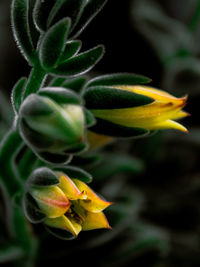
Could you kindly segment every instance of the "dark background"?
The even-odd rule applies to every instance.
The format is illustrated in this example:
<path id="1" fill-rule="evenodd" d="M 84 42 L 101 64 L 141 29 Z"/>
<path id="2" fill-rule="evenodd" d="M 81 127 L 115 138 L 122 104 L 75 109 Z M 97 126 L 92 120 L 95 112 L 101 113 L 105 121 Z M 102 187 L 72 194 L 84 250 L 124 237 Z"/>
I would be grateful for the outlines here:
<path id="1" fill-rule="evenodd" d="M 100 63 L 96 66 L 91 75 L 119 72 L 130 72 L 137 73 L 153 78 L 151 85 L 171 92 L 177 95 L 189 94 L 188 104 L 185 109 L 193 116 L 183 120 L 183 124 L 189 129 L 189 134 L 168 130 L 164 132 L 160 132 L 148 138 L 134 141 L 120 141 L 107 147 L 105 153 L 115 152 L 121 157 L 119 173 L 114 172 L 111 165 L 107 169 L 102 170 L 102 165 L 89 169 L 97 179 L 93 183 L 93 187 L 99 190 L 107 198 L 117 202 L 111 213 L 107 212 L 113 228 L 113 234 L 107 236 L 104 232 L 94 233 L 82 233 L 80 239 L 70 243 L 58 240 L 45 233 L 41 244 L 37 266 L 47 265 L 56 266 L 58 259 L 60 264 L 75 259 L 80 265 L 84 262 L 90 266 L 143 266 L 168 267 L 181 266 L 185 267 L 200 266 L 200 176 L 199 161 L 200 141 L 199 118 L 200 84 L 200 67 L 199 57 L 200 53 L 199 22 L 194 30 L 189 32 L 190 23 L 198 7 L 198 1 L 174 0 L 167 1 L 135 0 L 109 0 L 107 4 L 103 10 L 79 37 L 83 42 L 83 50 L 99 44 L 104 44 L 106 48 L 106 54 Z M 30 69 L 17 48 L 12 36 L 9 13 L 9 0 L 0 0 L 0 87 L 8 99 L 12 88 L 18 78 L 29 75 Z M 124 154 L 134 158 L 134 171 L 127 167 L 128 158 L 123 158 Z M 149 16 L 148 20 L 136 12 L 139 5 L 142 10 L 148 11 Z M 40 234 L 43 230 L 42 226 L 35 226 L 35 232 Z M 149 12 L 149 6 L 154 10 L 156 5 L 158 19 L 153 11 Z M 107 162 L 111 163 L 111 156 L 107 155 Z M 169 46 L 173 48 L 168 56 Z M 127 220 L 118 220 L 125 217 Z M 127 200 L 128 195 L 132 196 Z"/>

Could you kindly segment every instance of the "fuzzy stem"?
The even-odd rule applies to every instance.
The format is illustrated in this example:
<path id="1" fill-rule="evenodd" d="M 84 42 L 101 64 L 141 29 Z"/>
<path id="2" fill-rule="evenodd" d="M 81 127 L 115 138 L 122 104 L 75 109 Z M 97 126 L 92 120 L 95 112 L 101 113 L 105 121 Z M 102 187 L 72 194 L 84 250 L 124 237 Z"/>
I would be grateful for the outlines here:
<path id="1" fill-rule="evenodd" d="M 29 78 L 26 85 L 24 92 L 23 99 L 24 99 L 29 95 L 33 93 L 36 93 L 42 86 L 46 78 L 46 73 L 44 69 L 42 67 L 39 61 L 39 59 L 38 58 L 35 62 L 34 66 L 29 76 Z"/>

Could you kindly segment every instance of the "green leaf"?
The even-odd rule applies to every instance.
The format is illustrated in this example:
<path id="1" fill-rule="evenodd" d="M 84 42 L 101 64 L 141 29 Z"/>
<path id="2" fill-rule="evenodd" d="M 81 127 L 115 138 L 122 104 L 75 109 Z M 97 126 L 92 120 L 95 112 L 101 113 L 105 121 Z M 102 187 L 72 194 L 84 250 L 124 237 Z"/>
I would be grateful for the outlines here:
<path id="1" fill-rule="evenodd" d="M 111 109 L 128 108 L 140 106 L 152 103 L 154 100 L 152 98 L 138 94 L 128 91 L 110 87 L 102 86 L 95 86 L 93 87 L 89 87 L 84 93 L 85 106 L 89 109 Z"/>
<path id="2" fill-rule="evenodd" d="M 58 154 L 49 152 L 38 152 L 36 153 L 37 155 L 42 161 L 53 164 L 67 164 L 71 161 L 72 157 L 72 155 L 62 154 L 63 153 Z"/>
<path id="3" fill-rule="evenodd" d="M 9 264 L 7 263 L 9 262 L 16 261 L 20 259 L 24 256 L 24 250 L 18 245 L 12 244 L 8 244 L 4 246 L 1 246 L 0 251 L 0 264 L 5 263 Z"/>
<path id="4" fill-rule="evenodd" d="M 50 169 L 46 167 L 42 167 L 33 171 L 27 182 L 28 186 L 30 187 L 35 186 L 40 187 L 44 187 L 48 186 L 55 185 L 59 184 L 59 180 L 56 174 Z"/>
<path id="5" fill-rule="evenodd" d="M 93 48 L 74 57 L 73 57 L 65 62 L 66 63 L 61 64 L 56 68 L 50 70 L 51 73 L 60 76 L 65 76 L 72 77 L 74 76 L 83 74 L 87 72 L 93 68 L 98 62 L 102 57 L 104 53 L 104 46 L 100 45 Z"/>
<path id="6" fill-rule="evenodd" d="M 136 74 L 124 73 L 113 73 L 115 74 L 110 74 L 104 75 L 94 78 L 89 81 L 88 82 L 86 86 L 88 87 L 101 85 L 102 86 L 120 86 L 127 85 L 129 86 L 134 85 L 143 84 L 151 82 L 151 79 L 148 78 L 144 76 Z"/>
<path id="7" fill-rule="evenodd" d="M 18 112 L 22 101 L 22 96 L 24 87 L 27 80 L 25 77 L 22 77 L 22 78 L 18 80 L 14 87 L 12 91 L 11 100 L 13 107 L 13 108 L 16 114 Z"/>
<path id="8" fill-rule="evenodd" d="M 43 221 L 46 217 L 46 215 L 40 211 L 40 210 L 37 205 L 36 201 L 34 199 L 29 193 L 25 193 L 23 200 L 23 207 L 24 213 L 27 219 L 32 223 L 39 223 Z"/>
<path id="9" fill-rule="evenodd" d="M 35 6 L 33 14 L 33 18 L 36 26 L 39 31 L 46 31 L 47 29 L 47 22 L 49 14 L 57 0 L 37 0 Z"/>
<path id="10" fill-rule="evenodd" d="M 88 0 L 80 19 L 71 34 L 73 36 L 72 39 L 75 39 L 86 27 L 92 20 L 101 10 L 104 6 L 106 4 L 107 0 Z"/>
<path id="11" fill-rule="evenodd" d="M 70 28 L 71 22 L 69 18 L 65 18 L 54 25 L 46 32 L 41 43 L 40 48 L 39 54 L 42 66 L 46 69 L 52 68 L 52 67 L 56 66 L 57 63 L 64 50 L 67 37 Z"/>
<path id="12" fill-rule="evenodd" d="M 52 99 L 57 103 L 62 104 L 81 104 L 81 98 L 76 94 L 72 91 L 68 89 L 59 87 L 48 87 L 41 89 L 38 91 L 39 95 L 48 97 Z"/>
<path id="13" fill-rule="evenodd" d="M 84 108 L 84 112 L 86 123 L 86 124 L 88 128 L 92 126 L 96 123 L 96 120 L 93 114 L 88 110 Z"/>
<path id="14" fill-rule="evenodd" d="M 16 41 L 22 54 L 25 58 L 30 64 L 31 65 L 33 65 L 35 60 L 35 50 L 33 45 L 29 27 L 29 1 L 25 0 L 13 0 L 11 10 L 11 16 L 14 35 Z"/>
<path id="15" fill-rule="evenodd" d="M 101 156 L 98 154 L 89 154 L 88 156 L 88 154 L 83 156 L 82 155 L 80 156 L 74 156 L 71 162 L 71 164 L 78 166 L 86 166 L 90 165 L 89 166 L 97 164 L 101 159 Z"/>
<path id="16" fill-rule="evenodd" d="M 47 27 L 49 27 L 54 24 L 61 19 L 62 19 L 65 17 L 70 17 L 70 18 L 72 22 L 72 26 L 70 31 L 72 30 L 77 23 L 83 11 L 83 9 L 87 0 L 57 0 L 50 13 L 48 19 L 47 23 Z"/>
<path id="17" fill-rule="evenodd" d="M 77 93 L 81 93 L 82 89 L 83 89 L 86 83 L 87 79 L 83 77 L 76 77 L 78 78 L 71 79 L 68 81 L 62 84 L 63 87 L 68 88 L 76 92 Z"/>
<path id="18" fill-rule="evenodd" d="M 134 138 L 138 137 L 142 137 L 146 136 L 149 132 L 148 130 L 140 128 L 128 127 L 123 126 L 112 123 L 101 119 L 98 119 L 96 118 L 97 123 L 89 129 L 92 131 L 96 133 L 108 136 L 114 137 L 125 138 L 130 137 Z"/>
<path id="19" fill-rule="evenodd" d="M 66 62 L 65 61 L 73 56 L 75 56 L 79 51 L 81 47 L 82 43 L 81 41 L 77 40 L 71 40 L 73 41 L 68 41 L 66 44 L 65 49 L 62 54 L 59 60 L 59 64 L 60 63 Z"/>
<path id="20" fill-rule="evenodd" d="M 64 240 L 71 240 L 75 238 L 75 236 L 70 232 L 66 230 L 56 228 L 50 227 L 45 225 L 45 227 L 49 233 L 50 233 L 56 237 Z"/>
<path id="21" fill-rule="evenodd" d="M 92 180 L 92 175 L 87 172 L 77 167 L 71 166 L 64 166 L 66 167 L 62 167 L 54 168 L 55 171 L 60 171 L 68 175 L 71 179 L 75 179 L 75 178 L 80 180 L 86 183 L 90 183 Z"/>

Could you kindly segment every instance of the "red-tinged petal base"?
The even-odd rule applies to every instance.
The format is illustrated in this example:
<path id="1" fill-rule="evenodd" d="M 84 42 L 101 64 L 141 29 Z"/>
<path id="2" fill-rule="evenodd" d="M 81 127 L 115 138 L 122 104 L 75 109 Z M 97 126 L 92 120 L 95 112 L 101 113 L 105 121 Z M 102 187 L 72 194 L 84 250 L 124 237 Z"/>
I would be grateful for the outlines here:
<path id="1" fill-rule="evenodd" d="M 33 196 L 42 212 L 47 215 L 47 217 L 51 218 L 55 218 L 65 214 L 70 207 L 70 203 L 69 200 L 64 194 L 61 190 L 61 189 L 56 186 L 52 186 L 48 187 L 36 189 L 31 190 L 32 197 Z"/>

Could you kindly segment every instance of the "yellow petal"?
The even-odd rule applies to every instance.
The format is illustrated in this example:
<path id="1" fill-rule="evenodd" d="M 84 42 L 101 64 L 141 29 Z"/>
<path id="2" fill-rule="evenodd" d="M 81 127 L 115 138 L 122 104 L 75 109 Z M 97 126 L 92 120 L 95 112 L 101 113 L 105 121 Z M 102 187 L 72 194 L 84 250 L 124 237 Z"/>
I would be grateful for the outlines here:
<path id="1" fill-rule="evenodd" d="M 82 225 L 82 230 L 91 230 L 95 229 L 104 228 L 111 229 L 111 228 L 108 222 L 106 217 L 103 212 L 95 213 L 89 212 L 88 211 L 84 221 Z"/>
<path id="2" fill-rule="evenodd" d="M 67 197 L 67 198 L 71 200 L 84 199 L 87 197 L 84 192 L 84 191 L 81 192 L 76 186 L 72 180 L 66 175 L 62 173 L 58 172 L 59 180 L 60 182 L 58 186 L 64 193 Z"/>
<path id="3" fill-rule="evenodd" d="M 152 125 L 161 123 L 165 121 L 180 115 L 180 113 L 178 113 L 185 104 L 186 102 L 186 98 L 178 99 L 178 101 L 161 103 L 156 101 L 150 104 L 132 108 L 113 109 L 107 110 L 92 110 L 92 112 L 96 117 L 110 121 L 117 124 L 129 127 L 136 127 L 148 129 L 148 130 L 152 130 Z"/>
<path id="4" fill-rule="evenodd" d="M 172 120 L 167 120 L 163 122 L 156 125 L 156 124 L 151 126 L 151 130 L 164 129 L 174 129 L 185 132 L 188 132 L 187 128 L 184 127 L 184 126 L 177 122 Z"/>
<path id="5" fill-rule="evenodd" d="M 64 214 L 69 209 L 70 205 L 69 199 L 65 196 L 61 189 L 56 186 L 53 186 L 49 187 L 41 188 L 37 189 L 33 189 L 31 192 L 32 196 L 33 196 L 42 212 L 47 215 L 47 217 L 51 218 L 55 218 L 60 216 Z"/>
<path id="6" fill-rule="evenodd" d="M 105 201 L 95 194 L 93 190 L 84 183 L 81 181 L 77 179 L 73 179 L 73 181 L 79 189 L 81 191 L 82 191 L 86 192 L 87 198 L 86 200 L 80 200 L 79 202 L 82 207 L 88 211 L 92 212 L 97 213 L 103 210 L 112 204 L 114 204 L 113 203 Z"/>
<path id="7" fill-rule="evenodd" d="M 160 102 L 162 102 L 177 101 L 182 98 L 177 98 L 170 94 L 166 92 L 152 87 L 144 86 L 117 86 L 116 88 L 123 90 L 131 91 L 132 92 L 146 96 L 150 97 Z"/>
<path id="8" fill-rule="evenodd" d="M 181 110 L 179 111 L 172 116 L 171 115 L 171 119 L 181 119 L 189 116 L 191 115 L 187 112 Z"/>
<path id="9" fill-rule="evenodd" d="M 94 150 L 99 149 L 111 142 L 113 139 L 114 138 L 110 137 L 94 133 L 95 132 L 88 131 L 87 134 L 87 138 L 89 146 L 89 151 L 90 151 Z"/>
<path id="10" fill-rule="evenodd" d="M 82 229 L 81 225 L 75 221 L 76 220 L 70 218 L 70 219 L 63 215 L 57 218 L 49 218 L 45 219 L 44 223 L 49 226 L 52 227 L 61 229 L 66 230 L 70 232 L 76 237 L 77 237 L 79 233 Z"/>

